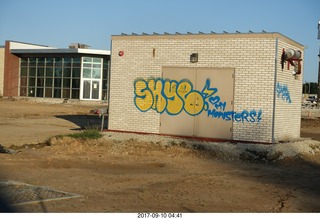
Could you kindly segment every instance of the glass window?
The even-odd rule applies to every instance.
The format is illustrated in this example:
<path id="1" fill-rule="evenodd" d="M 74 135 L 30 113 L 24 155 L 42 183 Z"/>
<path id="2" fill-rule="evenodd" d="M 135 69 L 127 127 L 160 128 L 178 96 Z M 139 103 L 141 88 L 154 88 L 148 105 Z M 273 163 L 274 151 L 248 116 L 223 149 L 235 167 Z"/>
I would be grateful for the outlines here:
<path id="1" fill-rule="evenodd" d="M 28 58 L 22 58 L 20 59 L 21 61 L 21 66 L 28 66 Z"/>
<path id="2" fill-rule="evenodd" d="M 37 87 L 44 87 L 44 78 L 37 78 Z"/>
<path id="3" fill-rule="evenodd" d="M 56 88 L 61 87 L 61 85 L 62 79 L 60 78 L 54 78 L 54 87 Z"/>
<path id="4" fill-rule="evenodd" d="M 72 77 L 75 78 L 75 77 L 79 78 L 80 76 L 80 68 L 73 68 L 72 71 Z"/>
<path id="5" fill-rule="evenodd" d="M 55 68 L 54 71 L 54 77 L 62 77 L 62 68 Z"/>
<path id="6" fill-rule="evenodd" d="M 91 68 L 92 66 L 92 64 L 90 63 L 85 63 L 84 62 L 83 67 L 87 68 Z"/>
<path id="7" fill-rule="evenodd" d="M 108 61 L 109 63 L 108 59 L 103 59 L 103 67 L 104 69 L 108 69 Z"/>
<path id="8" fill-rule="evenodd" d="M 92 78 L 100 79 L 101 75 L 101 69 L 92 69 Z"/>
<path id="9" fill-rule="evenodd" d="M 37 71 L 37 76 L 40 77 L 44 77 L 44 68 L 39 68 L 38 66 Z"/>
<path id="10" fill-rule="evenodd" d="M 83 62 L 87 62 L 91 63 L 92 62 L 92 58 L 88 57 L 83 57 Z"/>
<path id="11" fill-rule="evenodd" d="M 64 66 L 67 67 L 71 67 L 72 59 L 69 57 L 65 58 L 64 58 L 63 62 L 64 60 Z"/>
<path id="12" fill-rule="evenodd" d="M 101 64 L 93 64 L 93 68 L 101 68 Z"/>
<path id="13" fill-rule="evenodd" d="M 29 82 L 28 86 L 35 86 L 35 81 L 36 83 L 35 78 L 31 77 L 29 78 Z"/>
<path id="14" fill-rule="evenodd" d="M 45 88 L 45 97 L 52 98 L 52 88 Z"/>
<path id="15" fill-rule="evenodd" d="M 29 68 L 25 67 L 21 67 L 20 75 L 23 76 L 27 76 L 27 69 Z"/>
<path id="16" fill-rule="evenodd" d="M 44 92 L 44 88 L 37 88 L 36 91 L 36 97 L 43 97 Z"/>
<path id="17" fill-rule="evenodd" d="M 30 97 L 34 97 L 35 95 L 35 88 L 33 87 L 29 87 L 28 90 L 28 96 Z"/>
<path id="18" fill-rule="evenodd" d="M 36 63 L 37 59 L 35 58 L 29 58 L 29 66 L 36 66 Z"/>
<path id="19" fill-rule="evenodd" d="M 62 94 L 63 98 L 70 98 L 70 89 L 63 89 L 63 96 Z"/>
<path id="20" fill-rule="evenodd" d="M 71 77 L 71 68 L 64 68 L 63 71 L 63 77 Z"/>
<path id="21" fill-rule="evenodd" d="M 34 67 L 30 67 L 29 70 L 29 76 L 36 76 L 36 68 Z"/>
<path id="22" fill-rule="evenodd" d="M 20 87 L 20 96 L 27 96 L 27 87 Z"/>
<path id="23" fill-rule="evenodd" d="M 36 65 L 40 66 L 44 66 L 45 64 L 45 58 L 38 58 L 38 64 Z"/>
<path id="24" fill-rule="evenodd" d="M 86 99 L 90 99 L 91 84 L 90 80 L 86 80 L 84 81 L 83 82 L 83 98 Z"/>
<path id="25" fill-rule="evenodd" d="M 52 67 L 53 65 L 53 63 L 54 59 L 52 58 L 46 58 L 46 66 L 48 67 Z"/>
<path id="26" fill-rule="evenodd" d="M 83 77 L 86 78 L 91 78 L 91 69 L 85 68 L 83 70 Z"/>
<path id="27" fill-rule="evenodd" d="M 53 68 L 46 68 L 46 77 L 53 77 Z"/>
<path id="28" fill-rule="evenodd" d="M 46 78 L 45 81 L 45 86 L 48 87 L 52 87 L 53 83 L 53 79 L 51 78 Z"/>
<path id="29" fill-rule="evenodd" d="M 101 63 L 101 58 L 94 58 L 92 59 L 94 63 Z"/>
<path id="30" fill-rule="evenodd" d="M 72 91 L 71 98 L 74 99 L 79 99 L 80 97 L 80 93 L 79 89 L 72 89 Z"/>
<path id="31" fill-rule="evenodd" d="M 54 89 L 54 93 L 53 97 L 56 98 L 61 98 L 61 89 Z"/>
<path id="32" fill-rule="evenodd" d="M 64 78 L 63 81 L 63 87 L 65 88 L 69 88 L 72 86 L 70 84 L 71 80 L 67 78 Z"/>
<path id="33" fill-rule="evenodd" d="M 107 89 L 108 84 L 107 81 L 108 80 L 103 80 L 102 87 L 102 89 Z"/>
<path id="34" fill-rule="evenodd" d="M 55 66 L 60 66 L 58 67 L 62 66 L 62 58 L 55 58 Z"/>
<path id="35" fill-rule="evenodd" d="M 81 65 L 81 61 L 80 57 L 76 58 L 73 58 L 73 67 L 80 67 Z"/>
<path id="36" fill-rule="evenodd" d="M 72 88 L 80 88 L 80 79 L 72 79 Z"/>
<path id="37" fill-rule="evenodd" d="M 105 100 L 107 99 L 107 90 L 102 90 L 102 99 Z"/>

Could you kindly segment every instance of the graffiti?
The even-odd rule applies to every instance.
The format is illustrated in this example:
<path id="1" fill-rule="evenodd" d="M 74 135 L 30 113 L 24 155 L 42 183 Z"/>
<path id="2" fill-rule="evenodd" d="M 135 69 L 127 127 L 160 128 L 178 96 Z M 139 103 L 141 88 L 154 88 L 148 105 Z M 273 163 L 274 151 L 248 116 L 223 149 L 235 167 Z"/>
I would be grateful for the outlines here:
<path id="1" fill-rule="evenodd" d="M 139 78 L 134 81 L 134 102 L 136 107 L 142 112 L 146 112 L 152 109 L 159 113 L 163 113 L 165 112 L 170 115 L 178 115 L 183 111 L 192 116 L 196 116 L 205 111 L 206 111 L 208 117 L 217 118 L 227 121 L 246 122 L 252 123 L 256 122 L 259 123 L 262 118 L 262 110 L 257 111 L 253 109 L 252 111 L 244 110 L 242 112 L 226 111 L 227 103 L 220 98 L 217 94 L 219 89 L 212 87 L 210 79 L 207 79 L 201 92 L 194 89 L 192 82 L 187 79 L 184 79 L 179 81 L 160 78 L 151 78 L 147 80 Z"/>
<path id="2" fill-rule="evenodd" d="M 243 122 L 249 122 L 253 123 L 255 122 L 259 123 L 261 120 L 262 110 L 260 110 L 257 112 L 256 110 L 252 110 L 249 112 L 246 110 L 244 110 L 240 113 L 239 113 L 232 111 L 225 111 L 227 112 L 222 111 L 218 111 L 214 109 L 212 110 L 208 110 L 208 117 L 221 118 L 224 120 L 228 121 L 232 120 L 233 121 L 245 123 Z"/>
<path id="3" fill-rule="evenodd" d="M 282 85 L 284 84 L 277 83 L 276 89 L 277 97 L 282 99 L 284 101 L 288 103 L 291 103 L 290 93 L 288 88 L 287 85 Z"/>

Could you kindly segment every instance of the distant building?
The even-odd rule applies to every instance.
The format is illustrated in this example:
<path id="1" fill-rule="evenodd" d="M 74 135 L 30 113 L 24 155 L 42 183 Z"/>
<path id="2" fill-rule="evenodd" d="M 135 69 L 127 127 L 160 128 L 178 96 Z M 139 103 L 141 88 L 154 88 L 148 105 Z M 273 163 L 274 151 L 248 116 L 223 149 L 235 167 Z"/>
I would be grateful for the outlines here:
<path id="1" fill-rule="evenodd" d="M 13 41 L 6 41 L 4 50 L 4 63 L 3 72 L 1 75 L 1 64 L 0 66 L 0 92 L 3 92 L 3 96 L 37 97 L 38 98 L 58 98 L 88 100 L 103 100 L 107 99 L 110 51 L 106 50 L 99 50 L 89 49 L 87 45 L 83 44 L 72 44 L 67 48 L 63 49 L 40 45 L 26 43 Z M 0 47 L 0 63 L 1 63 L 2 51 Z M 1 90 L 1 83 L 4 88 Z M 3 83 L 1 81 L 2 77 L 3 75 Z"/>
<path id="2" fill-rule="evenodd" d="M 3 94 L 3 85 L 4 69 L 4 58 L 5 50 L 4 46 L 0 46 L 0 98 Z"/>

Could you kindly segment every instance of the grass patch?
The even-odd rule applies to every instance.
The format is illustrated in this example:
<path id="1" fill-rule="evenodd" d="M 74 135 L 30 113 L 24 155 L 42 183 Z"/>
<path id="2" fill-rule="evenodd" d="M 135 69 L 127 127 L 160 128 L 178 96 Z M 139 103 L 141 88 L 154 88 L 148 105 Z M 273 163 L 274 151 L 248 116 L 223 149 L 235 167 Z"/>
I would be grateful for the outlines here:
<path id="1" fill-rule="evenodd" d="M 102 137 L 103 135 L 98 131 L 100 130 L 92 129 L 88 129 L 83 131 L 82 131 L 79 133 L 75 133 L 66 135 L 66 136 L 79 139 L 97 139 Z"/>

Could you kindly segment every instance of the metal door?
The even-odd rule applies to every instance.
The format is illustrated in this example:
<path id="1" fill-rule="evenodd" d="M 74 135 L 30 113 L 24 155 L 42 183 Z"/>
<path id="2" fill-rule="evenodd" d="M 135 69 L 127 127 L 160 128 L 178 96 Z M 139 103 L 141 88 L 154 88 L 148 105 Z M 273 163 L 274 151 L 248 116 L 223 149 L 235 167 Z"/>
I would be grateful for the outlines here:
<path id="1" fill-rule="evenodd" d="M 233 112 L 234 69 L 230 68 L 193 68 L 163 67 L 163 79 L 165 80 L 164 91 L 165 100 L 162 100 L 166 106 L 166 110 L 160 115 L 160 133 L 167 134 L 185 136 L 193 136 L 211 138 L 228 139 L 232 139 L 232 117 L 230 116 Z M 178 103 L 177 108 L 173 107 L 174 103 Z M 226 112 L 230 114 L 229 117 L 224 116 Z M 183 106 L 181 109 L 181 102 L 183 102 Z"/>
<path id="2" fill-rule="evenodd" d="M 162 71 L 162 76 L 165 81 L 164 92 L 166 95 L 166 99 L 161 101 L 164 101 L 166 105 L 166 109 L 160 116 L 160 133 L 165 134 L 185 136 L 194 136 L 194 116 L 190 116 L 186 110 L 184 110 L 185 108 L 191 111 L 193 106 L 189 105 L 194 103 L 194 101 L 191 101 L 192 95 L 186 96 L 188 90 L 193 89 L 188 86 L 188 84 L 194 85 L 196 76 L 196 70 L 192 68 L 163 67 Z M 189 101 L 187 106 L 185 103 L 186 97 Z"/>
<path id="3" fill-rule="evenodd" d="M 204 111 L 196 117 L 194 134 L 199 137 L 213 138 L 224 139 L 232 139 L 232 125 L 233 123 L 231 114 L 233 113 L 233 101 L 234 79 L 234 69 L 230 68 L 197 68 L 197 89 L 210 89 L 214 88 L 217 90 L 211 90 L 212 93 L 208 92 L 208 94 L 205 98 L 206 105 Z"/>

